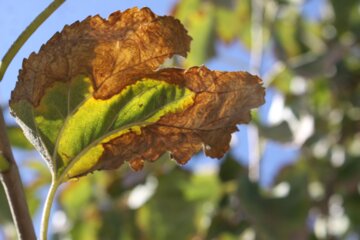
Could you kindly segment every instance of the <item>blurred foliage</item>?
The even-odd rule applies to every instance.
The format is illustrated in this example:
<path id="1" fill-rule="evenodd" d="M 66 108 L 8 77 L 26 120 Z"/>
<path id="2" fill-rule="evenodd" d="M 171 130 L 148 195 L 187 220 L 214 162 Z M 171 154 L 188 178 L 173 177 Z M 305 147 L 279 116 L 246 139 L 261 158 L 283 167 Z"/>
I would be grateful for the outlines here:
<path id="1" fill-rule="evenodd" d="M 360 239 L 360 2 L 356 0 L 341 1 L 337 0 L 267 0 L 263 3 L 263 52 L 270 49 L 273 56 L 271 69 L 261 73 L 267 88 L 274 91 L 277 98 L 282 100 L 284 105 L 267 102 L 277 111 L 269 111 L 268 115 L 275 115 L 277 121 L 269 121 L 275 116 L 268 116 L 264 119 L 254 119 L 259 131 L 259 139 L 263 150 L 268 140 L 280 142 L 285 148 L 289 145 L 301 150 L 294 165 L 284 166 L 270 185 L 266 188 L 248 178 L 248 169 L 239 163 L 239 159 L 230 154 L 221 161 L 218 171 L 194 172 L 180 168 L 166 158 L 153 164 L 148 164 L 143 171 L 135 173 L 125 167 L 115 171 L 94 174 L 66 184 L 60 192 L 57 212 L 65 215 L 65 221 L 55 218 L 53 226 L 54 239 L 189 239 L 217 239 L 221 240 L 244 239 Z M 250 55 L 253 0 L 180 0 L 171 12 L 184 23 L 193 38 L 192 50 L 184 65 L 198 65 L 218 56 L 216 50 L 219 43 L 241 42 L 246 52 L 241 54 Z M 37 174 L 26 186 L 31 209 L 34 214 L 40 205 L 39 193 L 49 180 L 48 172 L 44 167 L 29 160 L 27 167 L 36 170 Z M 13 146 L 26 150 L 30 149 L 16 127 L 8 127 Z M 0 207 L 0 225 L 10 222 L 8 208 Z M 272 152 L 272 159 L 281 158 L 282 152 Z M 0 206 L 6 206 L 6 200 L 0 192 Z"/>
<path id="2" fill-rule="evenodd" d="M 30 150 L 34 149 L 34 148 L 31 143 L 27 140 L 19 126 L 8 126 L 7 128 L 7 132 L 10 142 L 13 147 L 15 147 L 26 150 Z"/>

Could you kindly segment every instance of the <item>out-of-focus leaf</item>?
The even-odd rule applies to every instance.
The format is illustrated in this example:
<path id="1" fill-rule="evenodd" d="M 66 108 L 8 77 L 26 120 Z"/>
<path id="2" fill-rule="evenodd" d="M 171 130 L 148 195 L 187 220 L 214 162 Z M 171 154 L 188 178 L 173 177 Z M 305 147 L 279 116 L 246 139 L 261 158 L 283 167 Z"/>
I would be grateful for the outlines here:
<path id="1" fill-rule="evenodd" d="M 246 0 L 240 1 L 232 0 L 220 1 L 216 0 L 212 1 L 187 0 L 183 1 L 179 1 L 172 13 L 181 20 L 189 30 L 190 35 L 193 37 L 192 50 L 190 53 L 187 61 L 188 65 L 195 64 L 200 64 L 214 55 L 215 36 L 226 43 L 239 39 L 246 47 L 250 47 L 251 43 L 251 9 L 250 11 L 251 0 Z M 194 53 L 194 48 L 196 48 Z"/>
<path id="2" fill-rule="evenodd" d="M 10 165 L 8 161 L 5 157 L 1 151 L 0 152 L 0 172 L 7 171 L 9 169 Z"/>
<path id="3" fill-rule="evenodd" d="M 203 174 L 194 174 L 191 178 L 188 184 L 186 184 L 184 191 L 184 193 L 186 200 L 192 201 L 205 202 L 213 202 L 218 200 L 218 197 L 220 193 L 220 186 L 218 180 L 215 175 L 216 174 L 210 173 L 205 173 Z M 202 187 L 206 185 L 206 188 Z"/>
<path id="4" fill-rule="evenodd" d="M 98 214 L 98 206 L 94 204 L 86 204 L 88 205 L 84 205 L 84 208 L 82 212 L 82 216 L 80 217 L 80 221 L 76 221 L 72 227 L 72 229 L 70 232 L 70 236 L 74 239 L 80 239 L 95 240 L 99 239 L 98 235 L 100 228 L 101 223 L 100 220 L 101 220 L 99 215 Z"/>
<path id="5" fill-rule="evenodd" d="M 195 236 L 206 230 L 207 225 L 203 225 L 204 221 L 211 215 L 213 207 L 218 198 L 220 189 L 217 180 L 211 175 L 196 175 L 191 177 L 188 173 L 178 169 L 176 169 L 169 174 L 158 177 L 159 184 L 154 196 L 139 210 L 138 221 L 139 225 L 143 232 L 144 239 L 156 239 L 160 240 L 165 239 L 190 239 Z"/>
<path id="6" fill-rule="evenodd" d="M 275 52 L 278 58 L 286 62 L 291 58 L 298 57 L 304 54 L 309 52 L 319 54 L 325 51 L 325 46 L 322 39 L 322 30 L 321 26 L 317 23 L 308 21 L 302 17 L 297 7 L 291 5 L 289 6 L 282 6 L 279 11 L 279 15 L 274 24 L 273 34 L 275 42 Z"/>
<path id="7" fill-rule="evenodd" d="M 70 181 L 64 188 L 60 196 L 60 205 L 66 213 L 68 218 L 68 222 L 71 227 L 69 234 L 75 239 L 138 239 L 139 234 L 135 220 L 134 211 L 129 209 L 123 200 L 126 195 L 114 196 L 109 196 L 104 190 L 108 184 L 111 184 L 108 179 L 112 176 L 118 179 L 119 175 L 111 174 L 107 175 L 101 174 L 91 175 L 86 178 L 82 178 L 78 181 Z M 88 226 L 92 228 L 87 231 Z"/>
<path id="8" fill-rule="evenodd" d="M 29 208 L 30 214 L 33 216 L 38 213 L 42 206 L 42 200 L 38 194 L 38 192 L 34 191 L 32 190 L 34 189 L 28 188 L 26 192 L 27 201 Z"/>
<path id="9" fill-rule="evenodd" d="M 193 40 L 191 44 L 191 51 L 185 61 L 185 66 L 190 66 L 203 64 L 207 60 L 215 55 L 215 31 L 214 27 L 215 19 L 215 12 L 214 8 L 210 5 L 205 5 L 202 9 L 197 12 L 193 13 L 192 15 L 188 16 L 189 20 L 189 24 L 186 25 L 187 30 L 188 29 L 190 36 L 193 36 Z"/>
<path id="10" fill-rule="evenodd" d="M 286 4 L 284 5 L 288 4 L 290 4 L 295 1 L 289 0 L 276 0 L 277 3 L 281 5 L 282 4 Z"/>
<path id="11" fill-rule="evenodd" d="M 31 150 L 34 149 L 33 145 L 30 143 L 24 135 L 23 131 L 19 127 L 15 126 L 8 126 L 7 128 L 7 132 L 10 142 L 12 146 L 27 150 Z"/>
<path id="12" fill-rule="evenodd" d="M 196 232 L 196 224 L 194 220 L 196 212 L 196 206 L 192 201 L 187 201 L 183 191 L 185 187 L 189 184 L 189 175 L 183 171 L 175 170 L 169 175 L 165 175 L 158 178 L 159 183 L 155 194 L 139 211 L 138 219 L 139 225 L 142 230 L 145 239 L 156 239 L 160 240 L 171 239 L 177 240 L 188 239 Z"/>
<path id="13" fill-rule="evenodd" d="M 70 218 L 75 219 L 78 214 L 85 211 L 83 210 L 87 207 L 87 203 L 91 200 L 93 188 L 91 181 L 93 181 L 93 178 L 85 178 L 78 181 L 69 182 L 65 189 L 62 192 L 59 199 L 61 205 L 66 211 Z"/>
<path id="14" fill-rule="evenodd" d="M 47 160 L 59 183 L 83 175 L 96 170 L 116 168 L 126 161 L 136 170 L 141 169 L 145 161 L 155 161 L 166 152 L 171 152 L 173 158 L 180 164 L 184 164 L 205 145 L 205 153 L 211 157 L 222 157 L 229 147 L 231 133 L 236 131 L 236 124 L 247 123 L 250 119 L 249 110 L 263 103 L 264 92 L 260 79 L 245 72 L 229 72 L 211 71 L 204 67 L 193 67 L 187 70 L 171 68 L 156 70 L 166 58 L 178 54 L 185 56 L 189 50 L 190 38 L 180 22 L 171 17 L 158 17 L 146 8 L 139 10 L 135 8 L 122 12 L 114 12 L 107 21 L 98 16 L 92 17 L 65 27 L 63 31 L 55 35 L 41 49 L 38 54 L 34 53 L 25 61 L 10 102 L 12 112 L 31 141 Z"/>
<path id="15" fill-rule="evenodd" d="M 48 184 L 51 180 L 51 175 L 48 170 L 47 166 L 43 163 L 38 161 L 38 159 L 31 159 L 24 162 L 24 167 L 29 168 L 29 170 L 37 171 L 36 172 L 37 176 L 38 175 L 36 183 L 31 183 L 31 185 L 36 185 L 36 187 L 42 187 L 43 184 Z"/>
<path id="16" fill-rule="evenodd" d="M 238 38 L 246 47 L 250 48 L 251 44 L 251 1 L 247 0 L 243 0 L 241 1 L 227 1 L 227 4 L 222 4 L 223 1 L 215 1 L 216 13 L 216 30 L 218 37 L 222 40 L 226 42 L 230 42 Z"/>
<path id="17" fill-rule="evenodd" d="M 330 106 L 329 107 L 329 102 L 331 102 L 332 96 L 331 90 L 329 87 L 329 83 L 328 79 L 324 78 L 319 78 L 314 81 L 310 82 L 310 86 L 313 91 L 313 93 L 310 97 L 311 105 L 315 108 L 318 113 L 324 113 L 328 111 Z"/>
<path id="18" fill-rule="evenodd" d="M 249 227 L 249 222 L 245 218 L 242 212 L 241 208 L 241 204 L 238 200 L 237 194 L 236 193 L 238 185 L 237 180 L 243 175 L 247 175 L 247 171 L 234 159 L 229 154 L 224 160 L 221 165 L 219 173 L 219 177 L 222 182 L 222 186 L 221 187 L 222 191 L 219 197 L 216 209 L 213 214 L 211 219 L 211 223 L 208 229 L 206 239 L 237 239 L 244 230 Z"/>
<path id="19" fill-rule="evenodd" d="M 270 81 L 271 81 L 271 85 L 275 87 L 276 89 L 280 91 L 284 94 L 286 94 L 290 93 L 291 86 L 291 82 L 294 76 L 294 73 L 289 68 L 285 68 L 285 69 L 274 75 Z"/>
<path id="20" fill-rule="evenodd" d="M 352 227 L 360 233 L 359 229 L 360 225 L 360 210 L 359 206 L 360 198 L 360 193 L 355 191 L 355 192 L 352 193 L 347 195 L 344 199 L 344 207 L 347 215 L 349 216 Z"/>
<path id="21" fill-rule="evenodd" d="M 351 223 L 353 229 L 357 229 L 360 229 L 360 209 L 359 205 L 360 199 L 360 174 L 359 176 L 360 168 L 360 160 L 359 156 L 355 157 L 348 156 L 344 165 L 339 168 L 338 172 L 337 181 L 336 183 L 338 192 L 342 194 L 344 202 L 343 205 L 346 213 L 350 220 L 350 225 Z M 358 230 L 358 234 L 360 231 Z"/>
<path id="22" fill-rule="evenodd" d="M 329 1 L 331 2 L 335 15 L 335 20 L 334 24 L 338 32 L 338 35 L 341 36 L 342 34 L 350 29 L 350 21 L 352 14 L 351 15 L 352 10 L 355 10 L 359 5 L 359 1 L 357 0 L 348 0 L 344 2 L 334 0 Z"/>
<path id="23" fill-rule="evenodd" d="M 192 36 L 193 40 L 191 44 L 191 48 L 192 50 L 185 61 L 184 66 L 190 66 L 202 64 L 210 58 L 214 56 L 215 52 L 215 37 L 214 33 L 215 29 L 215 9 L 212 4 L 207 2 L 203 3 L 198 0 L 186 0 L 184 1 L 179 1 L 174 10 L 173 11 L 173 15 L 179 19 L 189 31 L 189 35 Z"/>
<path id="24" fill-rule="evenodd" d="M 26 184 L 25 191 L 30 212 L 32 216 L 33 216 L 38 213 L 41 207 L 42 199 L 41 201 L 42 196 L 40 193 L 41 190 L 51 182 L 51 175 L 48 170 L 44 163 L 39 162 L 37 158 L 33 160 L 27 160 L 22 163 L 22 167 L 26 167 L 30 170 L 36 171 L 34 176 L 30 179 L 32 180 L 26 182 Z"/>
<path id="25" fill-rule="evenodd" d="M 231 156 L 227 156 L 223 161 L 220 166 L 219 177 L 222 182 L 226 182 L 238 179 L 238 177 L 242 174 L 247 174 L 237 161 L 234 160 Z"/>
<path id="26" fill-rule="evenodd" d="M 214 216 L 213 216 L 210 228 L 209 229 L 208 234 L 206 239 L 222 239 L 220 240 L 227 239 L 231 239 L 236 240 L 240 238 L 238 237 L 245 229 L 249 227 L 249 226 L 248 222 L 244 221 L 237 221 L 242 217 L 238 215 L 236 218 L 235 216 L 231 217 L 227 216 L 231 214 L 227 213 L 233 211 L 234 213 L 233 215 L 237 214 L 232 208 L 226 210 L 220 211 Z"/>
<path id="27" fill-rule="evenodd" d="M 303 174 L 299 174 L 291 177 L 290 188 L 289 193 L 285 196 L 278 198 L 271 197 L 264 194 L 256 183 L 252 183 L 246 176 L 242 177 L 239 183 L 238 193 L 239 198 L 242 204 L 242 208 L 250 217 L 250 221 L 252 222 L 257 234 L 264 239 L 302 239 L 306 225 L 306 221 L 309 202 L 307 199 L 307 193 L 305 176 Z"/>
<path id="28" fill-rule="evenodd" d="M 202 236 L 207 234 L 208 228 L 208 221 L 213 215 L 216 204 L 221 196 L 221 186 L 215 174 L 196 174 L 192 176 L 189 183 L 184 188 L 184 193 L 186 201 L 189 201 L 190 203 L 195 205 L 195 215 L 194 219 L 196 226 L 197 236 Z"/>
<path id="29" fill-rule="evenodd" d="M 11 222 L 12 218 L 11 219 L 11 214 L 6 196 L 3 188 L 1 184 L 0 189 L 0 224 L 8 223 Z"/>
<path id="30" fill-rule="evenodd" d="M 102 211 L 101 228 L 98 234 L 98 239 L 122 239 L 126 240 L 137 239 L 141 239 L 141 232 L 136 224 L 136 218 L 135 211 L 129 209 L 125 206 L 118 204 L 119 206 L 114 209 L 110 209 Z"/>
<path id="31" fill-rule="evenodd" d="M 202 1 L 200 0 L 184 0 L 179 2 L 178 2 L 172 12 L 172 14 L 178 18 L 183 24 L 187 25 L 189 20 L 188 17 L 197 12 L 200 7 L 201 9 L 202 3 Z"/>
<path id="32" fill-rule="evenodd" d="M 360 164 L 359 157 L 354 157 L 347 155 L 346 156 L 346 160 L 340 168 L 339 166 L 338 173 L 339 182 L 341 182 L 345 183 L 344 186 L 347 183 L 353 183 L 353 185 L 356 185 L 357 182 L 360 183 L 360 174 L 359 176 L 360 168 Z M 352 187 L 356 189 L 356 186 Z"/>
<path id="33" fill-rule="evenodd" d="M 275 43 L 277 47 L 278 52 L 277 53 L 280 59 L 285 59 L 288 57 L 293 57 L 298 55 L 305 51 L 301 42 L 301 38 L 299 30 L 301 20 L 296 9 L 284 7 L 284 12 L 280 19 L 277 20 L 275 27 L 274 38 L 275 36 Z"/>
<path id="34" fill-rule="evenodd" d="M 287 121 L 282 121 L 282 122 L 276 125 L 269 126 L 259 125 L 258 126 L 259 131 L 261 135 L 267 138 L 275 141 L 287 143 L 285 142 L 291 142 L 293 139 L 292 132 Z"/>
<path id="35" fill-rule="evenodd" d="M 355 3 L 352 8 L 350 14 L 350 21 L 349 19 L 350 25 L 350 30 L 352 34 L 354 34 L 358 40 L 360 37 L 360 16 L 359 11 L 360 3 L 355 1 Z"/>

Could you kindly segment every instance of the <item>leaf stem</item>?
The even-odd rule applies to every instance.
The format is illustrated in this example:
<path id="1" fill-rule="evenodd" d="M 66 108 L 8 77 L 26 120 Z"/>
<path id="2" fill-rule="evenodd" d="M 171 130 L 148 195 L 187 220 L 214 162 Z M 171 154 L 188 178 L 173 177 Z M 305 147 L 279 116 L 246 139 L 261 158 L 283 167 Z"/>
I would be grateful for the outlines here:
<path id="1" fill-rule="evenodd" d="M 52 206 L 56 192 L 61 182 L 57 180 L 56 181 L 54 177 L 53 179 L 49 189 L 48 194 L 46 198 L 44 206 L 43 211 L 41 222 L 40 236 L 40 240 L 47 240 L 48 227 L 49 223 L 49 219 Z"/>
<path id="2" fill-rule="evenodd" d="M 18 168 L 13 156 L 7 134 L 6 129 L 4 118 L 2 113 L 2 109 L 0 107 L 0 151 L 2 152 L 3 160 L 7 161 L 7 168 L 0 171 L 0 180 L 4 188 L 5 192 L 13 219 L 18 236 L 18 239 L 35 240 L 36 237 L 31 217 L 29 211 L 24 190 Z"/>
<path id="3" fill-rule="evenodd" d="M 54 0 L 48 7 L 41 12 L 19 36 L 6 53 L 2 59 L 0 63 L 0 81 L 2 80 L 7 69 L 9 65 L 12 61 L 15 56 L 21 48 L 30 37 L 47 18 L 66 1 L 64 0 Z"/>

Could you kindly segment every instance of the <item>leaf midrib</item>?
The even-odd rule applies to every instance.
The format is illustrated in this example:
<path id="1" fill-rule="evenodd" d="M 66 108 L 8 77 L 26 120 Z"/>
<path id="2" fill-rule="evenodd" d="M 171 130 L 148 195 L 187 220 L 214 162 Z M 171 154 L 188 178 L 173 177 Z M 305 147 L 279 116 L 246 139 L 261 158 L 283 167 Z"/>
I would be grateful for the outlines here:
<path id="1" fill-rule="evenodd" d="M 114 115 L 114 119 L 105 132 L 110 131 L 101 137 L 97 138 L 89 144 L 74 157 L 68 161 L 68 165 L 64 167 L 58 179 L 63 179 L 65 175 L 77 162 L 84 154 L 92 148 L 101 143 L 105 139 L 119 132 L 130 128 L 135 126 L 139 126 L 143 127 L 147 125 L 153 124 L 153 122 L 149 122 L 145 121 L 154 116 L 158 112 L 163 110 L 167 106 L 175 102 L 180 101 L 189 96 L 189 94 L 186 94 L 179 99 L 175 99 L 169 102 L 163 106 L 152 111 L 145 116 L 143 121 L 127 124 L 119 128 L 109 131 L 114 124 L 119 114 Z M 88 100 L 93 97 L 91 95 L 86 98 L 78 104 L 70 114 L 68 114 L 60 131 L 59 132 L 56 143 L 56 147 L 54 147 L 54 151 L 53 155 L 56 157 L 57 156 L 58 144 L 60 140 L 61 136 L 66 124 L 73 114 Z M 150 89 L 156 88 L 158 86 L 153 86 L 142 91 L 135 95 L 132 99 L 140 96 L 145 93 Z M 122 107 L 125 108 L 129 103 L 130 105 L 131 100 Z M 56 165 L 56 170 L 58 170 L 57 167 Z M 55 162 L 57 160 L 54 158 Z"/>

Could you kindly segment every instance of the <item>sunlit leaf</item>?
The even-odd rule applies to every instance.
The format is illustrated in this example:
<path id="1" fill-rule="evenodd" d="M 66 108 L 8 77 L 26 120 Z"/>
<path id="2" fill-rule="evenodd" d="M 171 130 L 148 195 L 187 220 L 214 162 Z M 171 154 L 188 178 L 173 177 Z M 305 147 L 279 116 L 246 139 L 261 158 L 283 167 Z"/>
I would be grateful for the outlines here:
<path id="1" fill-rule="evenodd" d="M 247 0 L 242 0 L 242 1 L 215 1 L 216 3 L 215 7 L 216 11 L 216 33 L 220 39 L 227 43 L 239 39 L 247 48 L 251 48 L 251 1 Z M 227 4 L 223 3 L 227 2 Z"/>
<path id="2" fill-rule="evenodd" d="M 193 37 L 193 40 L 191 44 L 191 51 L 187 57 L 185 61 L 185 66 L 190 66 L 202 64 L 207 60 L 215 55 L 215 12 L 216 10 L 212 4 L 208 3 L 202 3 L 198 0 L 187 0 L 178 2 L 173 12 L 174 16 L 178 18 L 184 25 L 189 32 L 189 35 Z"/>
<path id="3" fill-rule="evenodd" d="M 171 68 L 157 69 L 165 59 L 176 54 L 186 56 L 190 43 L 190 38 L 180 22 L 171 17 L 158 17 L 146 8 L 139 10 L 135 8 L 122 12 L 115 12 L 106 20 L 98 16 L 92 17 L 65 27 L 61 33 L 57 33 L 40 49 L 39 53 L 33 53 L 23 64 L 16 87 L 12 94 L 10 104 L 12 112 L 28 137 L 50 165 L 52 171 L 59 181 L 65 181 L 71 178 L 84 175 L 95 170 L 114 169 L 126 161 L 136 170 L 141 169 L 145 161 L 154 161 L 166 152 L 170 152 L 177 163 L 185 164 L 193 154 L 201 150 L 203 146 L 206 154 L 211 157 L 222 157 L 229 148 L 231 133 L 237 130 L 236 124 L 247 123 L 250 119 L 250 109 L 257 107 L 263 103 L 264 92 L 260 79 L 245 72 L 229 72 L 211 71 L 205 67 L 193 67 L 187 70 Z"/>

